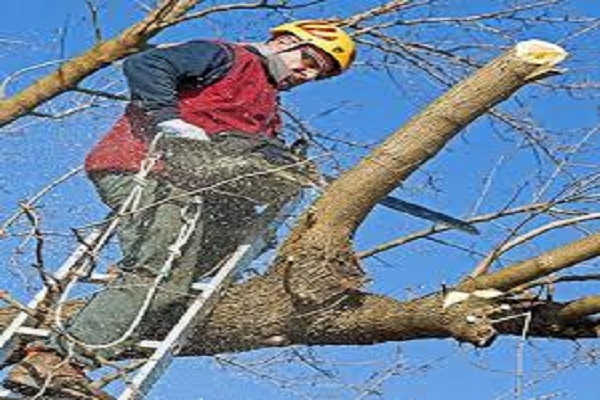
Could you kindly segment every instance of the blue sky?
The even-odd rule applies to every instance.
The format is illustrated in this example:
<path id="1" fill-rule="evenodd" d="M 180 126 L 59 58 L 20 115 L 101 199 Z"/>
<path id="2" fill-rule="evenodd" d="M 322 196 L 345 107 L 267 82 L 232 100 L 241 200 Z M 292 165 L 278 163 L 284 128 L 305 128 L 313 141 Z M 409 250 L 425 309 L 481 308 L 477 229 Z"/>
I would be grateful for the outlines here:
<path id="1" fill-rule="evenodd" d="M 354 347 L 300 348 L 259 351 L 233 356 L 229 362 L 211 358 L 177 360 L 148 398 L 181 400 L 336 399 L 362 398 L 354 385 L 371 384 L 378 394 L 363 398 L 393 400 L 466 398 L 481 399 L 514 399 L 518 338 L 502 338 L 492 349 L 478 350 L 447 340 Z M 539 187 L 537 168 L 552 171 L 549 161 L 526 147 L 522 135 L 483 118 L 468 128 L 447 149 L 395 192 L 399 196 L 461 216 L 469 216 L 477 204 L 492 172 L 494 179 L 477 211 L 493 211 L 510 201 L 528 202 Z M 307 120 L 314 130 L 346 139 L 375 145 L 445 89 L 402 63 L 393 63 L 363 46 L 356 68 L 345 77 L 304 87 L 284 95 L 285 106 Z M 102 101 L 98 106 L 56 123 L 33 118 L 21 120 L 0 135 L 0 223 L 15 211 L 18 203 L 52 180 L 80 165 L 87 151 L 119 115 L 121 105 Z M 94 41 L 85 0 L 24 0 L 4 3 L 0 17 L 0 78 L 31 66 L 54 62 L 82 52 Z M 365 262 L 373 281 L 370 290 L 403 298 L 437 290 L 442 283 L 453 283 L 477 264 L 481 257 L 422 240 Z M 569 72 L 551 82 L 572 84 L 600 80 L 598 30 L 571 37 L 577 31 L 573 24 L 516 25 L 513 38 L 504 40 L 476 32 L 472 26 L 456 27 L 434 24 L 421 28 L 400 27 L 397 33 L 407 42 L 422 40 L 442 46 L 451 41 L 458 44 L 483 43 L 505 46 L 530 37 L 562 42 L 571 55 L 564 65 Z M 565 399 L 597 400 L 600 390 L 597 367 L 581 360 L 598 342 L 558 343 L 535 340 L 524 345 L 526 387 L 522 399 L 552 394 Z M 551 91 L 538 85 L 523 89 L 518 96 L 532 108 L 528 115 L 513 100 L 502 107 L 534 117 L 552 135 L 553 143 L 572 144 L 598 122 L 598 98 Z M 88 183 L 80 174 L 42 201 L 43 227 L 49 232 L 46 257 L 50 265 L 58 265 L 72 243 L 64 236 L 69 229 L 100 219 L 105 211 Z M 231 16 L 224 15 L 170 29 L 152 42 L 180 41 L 198 37 L 215 37 L 252 42 L 263 38 L 268 25 L 282 21 L 285 15 L 241 12 Z M 357 235 L 356 246 L 362 250 L 429 225 L 424 222 L 377 207 Z M 97 0 L 104 36 L 109 37 L 144 15 L 132 0 Z M 28 297 L 19 271 L 31 261 L 29 253 L 14 258 L 17 238 L 9 238 L 0 249 L 2 286 L 23 298 Z M 474 238 L 453 232 L 443 239 L 483 253 L 504 234 L 501 224 L 482 227 L 482 237 Z M 300 17 L 344 16 L 383 2 L 370 0 L 337 2 L 296 14 Z M 465 15 L 499 9 L 496 1 L 439 1 L 435 15 Z M 117 65 L 87 79 L 84 85 L 114 91 L 124 90 Z M 512 261 L 578 236 L 570 231 L 544 239 L 509 256 Z M 53 67 L 48 65 L 16 76 L 6 88 L 9 96 Z M 598 5 L 584 0 L 568 1 L 569 15 L 600 16 Z M 599 143 L 594 143 L 573 168 L 574 173 L 585 174 L 594 169 Z M 342 166 L 353 165 L 366 151 L 340 144 L 335 146 Z M 53 111 L 72 107 L 79 98 L 63 96 L 43 109 Z M 499 48 L 480 47 L 478 55 L 484 61 L 498 54 Z M 579 294 L 579 289 L 570 288 L 558 294 L 566 299 Z M 415 10 L 404 18 L 422 18 L 428 13 Z M 237 363 L 254 366 L 250 370 L 231 366 Z M 597 294 L 598 286 L 591 284 L 585 288 Z M 27 225 L 21 223 L 14 232 L 22 232 Z M 560 190 L 560 180 L 549 192 Z M 313 366 L 298 359 L 313 359 Z M 582 267 L 594 269 L 593 262 Z M 561 16 L 562 7 L 553 11 Z"/>

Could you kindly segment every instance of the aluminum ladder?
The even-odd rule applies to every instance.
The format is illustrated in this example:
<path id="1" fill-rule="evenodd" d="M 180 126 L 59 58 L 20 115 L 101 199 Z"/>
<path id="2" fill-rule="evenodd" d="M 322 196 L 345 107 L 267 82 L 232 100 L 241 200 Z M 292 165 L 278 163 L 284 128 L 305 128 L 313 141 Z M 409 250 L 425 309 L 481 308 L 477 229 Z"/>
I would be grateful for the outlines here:
<path id="1" fill-rule="evenodd" d="M 245 268 L 270 246 L 269 239 L 297 210 L 301 205 L 302 192 L 282 206 L 271 205 L 265 206 L 255 222 L 250 233 L 228 258 L 213 277 L 192 284 L 191 291 L 194 296 L 187 309 L 162 341 L 141 341 L 137 346 L 151 354 L 135 372 L 132 378 L 126 383 L 126 387 L 116 399 L 121 400 L 138 400 L 143 399 L 186 343 L 194 327 L 210 314 L 224 289 L 233 281 L 237 273 Z M 19 313 L 13 321 L 0 335 L 0 366 L 8 359 L 18 343 L 18 335 L 46 338 L 51 330 L 28 327 L 24 325 L 30 316 L 24 311 Z M 57 271 L 54 275 L 57 280 L 61 280 L 68 276 L 84 257 L 91 244 L 103 234 L 102 229 L 98 229 L 89 234 Z M 45 286 L 37 293 L 32 301 L 26 306 L 30 309 L 36 309 L 49 293 Z M 8 390 L 0 388 L 0 400 L 5 399 L 16 400 L 25 398 Z M 87 278 L 89 282 L 100 283 L 107 281 L 103 274 L 94 274 Z"/>

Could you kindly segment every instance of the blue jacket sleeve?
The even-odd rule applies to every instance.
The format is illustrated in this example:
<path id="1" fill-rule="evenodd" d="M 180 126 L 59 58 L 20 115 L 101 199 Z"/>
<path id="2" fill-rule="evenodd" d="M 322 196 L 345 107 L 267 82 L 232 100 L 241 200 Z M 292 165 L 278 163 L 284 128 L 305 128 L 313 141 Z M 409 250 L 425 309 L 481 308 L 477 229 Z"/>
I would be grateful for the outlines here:
<path id="1" fill-rule="evenodd" d="M 206 41 L 192 41 L 186 43 L 161 47 L 156 47 L 128 57 L 124 62 L 123 68 L 129 87 L 132 101 L 143 108 L 149 115 L 153 117 L 156 123 L 181 117 L 178 107 L 177 92 L 182 86 L 204 87 L 214 82 L 226 74 L 230 68 L 233 60 L 232 52 L 224 45 Z"/>

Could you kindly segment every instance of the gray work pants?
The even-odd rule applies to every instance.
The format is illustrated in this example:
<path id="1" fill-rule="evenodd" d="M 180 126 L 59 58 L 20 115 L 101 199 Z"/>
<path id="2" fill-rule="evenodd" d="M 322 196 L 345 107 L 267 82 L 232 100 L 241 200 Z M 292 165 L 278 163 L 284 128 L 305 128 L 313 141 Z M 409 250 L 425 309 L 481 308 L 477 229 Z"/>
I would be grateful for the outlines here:
<path id="1" fill-rule="evenodd" d="M 202 188 L 201 219 L 166 280 L 162 283 L 141 324 L 125 342 L 109 348 L 90 352 L 108 359 L 117 357 L 141 339 L 162 339 L 172 325 L 164 321 L 175 322 L 185 309 L 191 284 L 195 279 L 213 269 L 219 262 L 236 248 L 248 233 L 255 219 L 255 205 L 282 204 L 307 183 L 305 164 L 274 139 L 238 133 L 221 134 L 208 142 L 176 138 L 164 138 L 159 142 L 170 181 L 149 178 L 144 189 L 139 211 L 121 222 L 117 230 L 123 256 L 119 266 L 123 273 L 120 278 L 95 295 L 67 325 L 68 332 L 82 342 L 93 345 L 112 342 L 121 337 L 138 314 L 150 288 L 168 256 L 168 248 L 173 244 L 183 224 L 182 214 L 192 212 L 196 206 L 188 192 Z M 133 175 L 113 173 L 91 176 L 103 201 L 116 212 L 133 188 Z M 55 335 L 50 341 L 50 346 L 66 356 L 70 351 L 70 342 L 62 336 Z M 80 362 L 95 368 L 94 357 L 88 357 L 84 348 L 75 346 L 73 356 Z"/>
<path id="2" fill-rule="evenodd" d="M 68 322 L 68 332 L 79 340 L 89 344 L 101 344 L 111 342 L 118 338 L 127 330 L 138 313 L 150 288 L 168 255 L 168 248 L 175 240 L 184 222 L 181 215 L 194 211 L 197 206 L 186 192 L 163 180 L 150 178 L 145 186 L 140 206 L 141 211 L 123 220 L 116 229 L 123 256 L 119 266 L 123 273 L 115 282 L 93 296 L 80 312 Z M 163 337 L 170 327 L 160 329 L 166 319 L 176 320 L 185 309 L 191 284 L 195 279 L 211 270 L 223 258 L 238 246 L 254 217 L 254 204 L 244 199 L 208 195 L 203 197 L 201 205 L 201 218 L 194 232 L 187 242 L 167 279 L 163 281 L 146 314 L 140 327 L 123 343 L 107 349 L 93 350 L 97 354 L 108 359 L 116 357 L 141 339 L 155 339 Z M 105 174 L 91 177 L 103 201 L 115 211 L 129 194 L 133 186 L 132 175 L 120 174 Z M 65 356 L 70 353 L 69 342 L 62 337 L 56 336 L 51 339 L 51 346 Z M 93 359 L 85 355 L 86 351 L 75 346 L 73 355 L 77 361 L 93 367 L 98 366 Z"/>

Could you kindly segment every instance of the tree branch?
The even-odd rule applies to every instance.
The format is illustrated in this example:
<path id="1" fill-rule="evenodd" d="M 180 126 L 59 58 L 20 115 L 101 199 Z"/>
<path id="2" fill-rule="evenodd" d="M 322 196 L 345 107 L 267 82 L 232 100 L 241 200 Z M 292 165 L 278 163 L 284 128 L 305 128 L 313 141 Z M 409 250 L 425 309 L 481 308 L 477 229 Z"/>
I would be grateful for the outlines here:
<path id="1" fill-rule="evenodd" d="M 501 255 L 518 246 L 536 237 L 552 230 L 576 224 L 582 222 L 600 218 L 600 213 L 593 213 L 562 220 L 554 221 L 514 238 L 501 245 L 485 257 L 477 266 L 471 274 L 471 276 L 476 277 L 485 274 L 488 270 L 493 261 L 497 259 Z"/>
<path id="2" fill-rule="evenodd" d="M 343 20 L 339 20 L 340 26 L 356 27 L 362 22 L 369 19 L 379 16 L 395 12 L 409 3 L 409 0 L 395 0 L 388 3 L 363 12 L 355 15 L 349 18 Z M 360 34 L 358 31 L 356 34 Z"/>
<path id="3" fill-rule="evenodd" d="M 360 288 L 364 281 L 364 276 L 351 245 L 351 239 L 356 229 L 379 200 L 393 190 L 413 172 L 435 156 L 461 129 L 494 106 L 507 98 L 520 88 L 553 70 L 555 65 L 566 57 L 566 52 L 558 46 L 548 43 L 534 40 L 520 43 L 476 72 L 453 88 L 412 119 L 357 165 L 331 184 L 326 192 L 304 215 L 280 251 L 274 273 L 281 275 L 290 292 L 303 304 L 320 304 L 350 289 Z"/>
<path id="4" fill-rule="evenodd" d="M 600 296 L 590 296 L 571 302 L 560 311 L 558 315 L 559 319 L 564 323 L 569 323 L 584 319 L 586 317 L 600 313 Z"/>
<path id="5" fill-rule="evenodd" d="M 115 38 L 97 43 L 94 47 L 83 54 L 66 61 L 54 72 L 37 81 L 14 96 L 0 101 L 0 127 L 4 126 L 29 113 L 42 103 L 53 98 L 62 93 L 74 88 L 78 83 L 91 74 L 105 67 L 111 63 L 143 48 L 147 40 L 160 32 L 178 18 L 193 8 L 200 0 L 175 0 L 163 3 L 140 22 L 125 30 Z"/>
<path id="6" fill-rule="evenodd" d="M 440 225 L 436 225 L 432 227 L 410 234 L 379 245 L 369 250 L 363 251 L 357 254 L 361 259 L 370 257 L 377 254 L 414 241 L 428 237 L 434 234 L 445 232 L 452 230 L 454 228 Z M 536 203 L 503 210 L 497 212 L 484 214 L 466 219 L 466 222 L 473 224 L 490 221 L 523 213 L 535 212 L 542 210 L 552 208 L 552 203 Z"/>
<path id="7" fill-rule="evenodd" d="M 493 288 L 502 291 L 507 291 L 555 272 L 562 270 L 600 255 L 600 233 L 596 233 L 579 240 L 569 243 L 561 247 L 548 251 L 530 259 L 511 265 L 497 272 L 466 281 L 457 287 L 459 291 L 469 292 L 479 289 L 484 289 Z"/>
<path id="8" fill-rule="evenodd" d="M 491 62 L 457 85 L 426 108 L 390 137 L 370 155 L 332 184 L 326 195 L 322 197 L 316 205 L 315 217 L 320 224 L 342 229 L 349 237 L 378 201 L 394 189 L 412 173 L 431 159 L 465 126 L 511 95 L 523 86 L 544 75 L 566 57 L 566 52 L 557 46 L 545 42 L 535 41 L 520 42 L 521 43 Z"/>
<path id="9" fill-rule="evenodd" d="M 283 347 L 293 345 L 367 345 L 392 341 L 403 341 L 429 339 L 452 339 L 482 347 L 489 346 L 497 335 L 521 335 L 523 320 L 509 317 L 531 311 L 533 318 L 529 336 L 570 339 L 599 337 L 598 323 L 587 320 L 565 320 L 564 315 L 572 315 L 578 302 L 564 304 L 560 303 L 536 301 L 519 301 L 508 312 L 495 301 L 475 298 L 447 308 L 443 307 L 444 292 L 435 293 L 410 301 L 402 302 L 390 297 L 365 293 L 356 293 L 332 307 L 306 312 L 295 308 L 288 295 L 277 281 L 269 278 L 257 278 L 249 282 L 231 287 L 217 304 L 211 316 L 196 328 L 188 345 L 182 349 L 181 356 L 195 356 L 247 351 L 268 347 Z M 0 328 L 5 327 L 18 310 L 14 308 L 0 309 Z M 85 301 L 72 301 L 67 306 L 65 316 L 75 314 Z M 162 334 L 156 325 L 144 330 L 148 339 L 157 339 Z M 165 326 L 173 322 L 165 315 Z M 46 320 L 51 321 L 53 317 L 49 314 Z M 129 353 L 128 357 L 141 356 Z M 593 310 L 588 306 L 586 313 Z M 599 304 L 597 297 L 593 304 Z"/>

